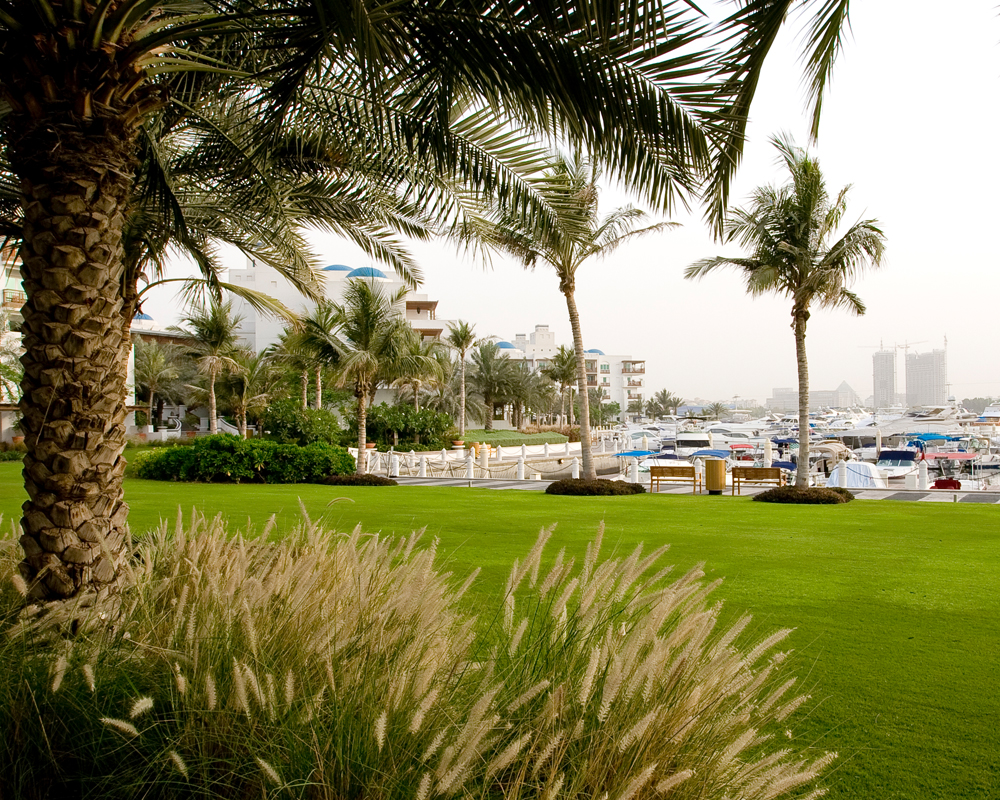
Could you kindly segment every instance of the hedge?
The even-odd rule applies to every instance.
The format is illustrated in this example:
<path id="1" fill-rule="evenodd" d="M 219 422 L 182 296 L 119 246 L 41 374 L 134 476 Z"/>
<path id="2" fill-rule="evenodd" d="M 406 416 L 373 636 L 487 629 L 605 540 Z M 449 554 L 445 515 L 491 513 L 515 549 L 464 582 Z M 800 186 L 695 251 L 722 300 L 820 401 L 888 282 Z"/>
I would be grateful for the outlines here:
<path id="1" fill-rule="evenodd" d="M 752 497 L 754 501 L 775 503 L 798 504 L 836 504 L 847 503 L 854 499 L 854 495 L 847 489 L 840 487 L 821 487 L 799 488 L 793 486 L 775 487 Z"/>
<path id="2" fill-rule="evenodd" d="M 356 462 L 344 448 L 319 442 L 302 447 L 294 444 L 285 444 L 264 440 L 244 440 L 229 433 L 199 438 L 191 447 L 165 449 L 138 454 L 133 472 L 137 477 L 156 480 L 219 482 L 307 483 L 317 482 L 329 476 L 354 473 Z"/>
<path id="3" fill-rule="evenodd" d="M 551 483 L 546 490 L 546 494 L 559 495 L 590 496 L 611 496 L 640 494 L 646 491 L 643 485 L 624 481 L 598 480 L 590 481 L 583 479 L 564 479 Z"/>

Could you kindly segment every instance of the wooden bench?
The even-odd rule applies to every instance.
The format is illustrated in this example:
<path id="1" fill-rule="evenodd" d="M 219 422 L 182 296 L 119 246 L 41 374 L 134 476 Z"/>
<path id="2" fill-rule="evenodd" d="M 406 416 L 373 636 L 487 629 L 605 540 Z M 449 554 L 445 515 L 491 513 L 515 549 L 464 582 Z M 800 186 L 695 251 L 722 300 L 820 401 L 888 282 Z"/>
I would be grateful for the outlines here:
<path id="1" fill-rule="evenodd" d="M 734 466 L 731 471 L 732 494 L 741 494 L 741 484 L 746 483 L 772 483 L 778 486 L 784 485 L 782 470 L 776 467 L 744 467 Z"/>
<path id="2" fill-rule="evenodd" d="M 650 466 L 650 492 L 658 491 L 660 483 L 668 483 L 679 482 L 692 484 L 692 493 L 701 492 L 701 476 L 696 472 L 695 466 Z"/>

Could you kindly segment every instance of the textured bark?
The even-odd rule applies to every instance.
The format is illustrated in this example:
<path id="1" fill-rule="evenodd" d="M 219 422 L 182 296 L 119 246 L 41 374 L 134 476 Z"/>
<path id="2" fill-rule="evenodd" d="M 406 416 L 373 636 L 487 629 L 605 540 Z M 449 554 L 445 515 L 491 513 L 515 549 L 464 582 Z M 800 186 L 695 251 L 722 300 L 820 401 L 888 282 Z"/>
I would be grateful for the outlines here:
<path id="1" fill-rule="evenodd" d="M 217 368 L 213 366 L 210 371 L 208 384 L 209 418 L 209 430 L 210 434 L 214 435 L 218 432 L 217 409 L 217 402 L 215 388 L 218 372 Z"/>
<path id="2" fill-rule="evenodd" d="M 115 585 L 128 550 L 127 507 L 123 495 L 127 362 L 131 338 L 125 336 L 121 239 L 124 207 L 132 184 L 134 141 L 125 129 L 107 122 L 86 126 L 49 120 L 29 127 L 10 147 L 12 164 L 21 181 L 24 207 L 24 241 L 21 254 L 26 297 L 22 343 L 25 349 L 21 407 L 27 449 L 23 471 L 28 499 L 24 504 L 21 570 L 35 599 L 62 598 Z"/>
<path id="3" fill-rule="evenodd" d="M 809 455 L 809 388 L 808 367 L 806 353 L 806 325 L 808 317 L 808 312 L 802 312 L 797 309 L 793 312 L 798 379 L 799 444 L 795 487 L 808 487 Z"/>
<path id="4" fill-rule="evenodd" d="M 356 472 L 360 475 L 366 474 L 367 470 L 366 430 L 367 416 L 367 410 L 366 403 L 367 393 L 362 387 L 355 394 L 358 404 L 357 420 L 358 426 L 358 455 Z"/>
<path id="5" fill-rule="evenodd" d="M 308 393 L 309 375 L 307 370 L 303 370 L 301 378 L 301 389 L 302 409 L 308 409 Z"/>
<path id="6" fill-rule="evenodd" d="M 460 415 L 459 438 L 464 439 L 466 427 L 466 375 L 465 352 L 461 351 L 460 378 Z"/>
<path id="7" fill-rule="evenodd" d="M 577 362 L 577 374 L 578 392 L 580 403 L 580 435 L 582 464 L 581 477 L 585 480 L 597 480 L 596 471 L 591 450 L 591 438 L 589 414 L 589 398 L 587 390 L 587 384 L 585 354 L 581 327 L 572 285 L 567 288 L 564 284 L 564 294 L 566 298 L 573 336 Z"/>
<path id="8" fill-rule="evenodd" d="M 315 406 L 317 410 L 322 408 L 322 367 L 315 367 Z"/>

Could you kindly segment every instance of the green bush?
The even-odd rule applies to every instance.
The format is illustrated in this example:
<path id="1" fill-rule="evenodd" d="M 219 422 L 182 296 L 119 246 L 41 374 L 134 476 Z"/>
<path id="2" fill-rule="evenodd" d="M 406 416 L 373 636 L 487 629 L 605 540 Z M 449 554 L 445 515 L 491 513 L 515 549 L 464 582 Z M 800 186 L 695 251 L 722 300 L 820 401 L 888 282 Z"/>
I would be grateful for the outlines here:
<path id="1" fill-rule="evenodd" d="M 24 456 L 24 451 L 20 451 L 13 449 L 7 450 L 0 450 L 0 462 L 10 462 L 22 460 Z"/>
<path id="2" fill-rule="evenodd" d="M 551 483 L 546 489 L 546 493 L 556 495 L 591 496 L 609 496 L 630 495 L 646 493 L 644 485 L 622 481 L 601 480 L 589 481 L 582 479 L 564 479 Z"/>
<path id="3" fill-rule="evenodd" d="M 400 450 L 419 449 L 438 450 L 444 447 L 450 447 L 450 439 L 446 443 L 443 435 L 453 427 L 453 420 L 449 415 L 426 408 L 417 411 L 412 405 L 401 403 L 391 405 L 381 403 L 371 406 L 367 411 L 366 428 L 366 440 L 376 442 L 384 448 L 394 446 Z M 355 443 L 357 439 L 357 421 L 356 404 L 352 404 L 343 411 L 348 421 L 348 429 Z M 404 447 L 403 442 L 412 442 L 418 437 L 425 448 L 408 445 Z M 396 439 L 400 444 L 392 445 Z"/>
<path id="4" fill-rule="evenodd" d="M 155 480 L 169 480 L 219 482 L 305 483 L 318 481 L 328 476 L 352 473 L 356 467 L 354 460 L 344 448 L 317 442 L 304 447 L 265 440 L 244 440 L 230 433 L 198 438 L 191 447 L 181 447 L 143 453 L 132 471 L 137 477 Z"/>
<path id="5" fill-rule="evenodd" d="M 318 442 L 329 444 L 340 443 L 343 433 L 335 413 L 324 409 L 303 409 L 300 401 L 293 398 L 279 399 L 270 404 L 263 417 L 262 423 L 268 437 L 282 443 L 299 445 L 303 446 Z"/>
<path id="6" fill-rule="evenodd" d="M 318 482 L 325 485 L 340 486 L 373 486 L 377 487 L 388 486 L 399 486 L 398 482 L 392 479 L 372 474 L 360 475 L 356 474 L 338 475 L 326 477 Z"/>
<path id="7" fill-rule="evenodd" d="M 797 488 L 793 486 L 784 486 L 770 489 L 753 496 L 753 500 L 763 502 L 797 504 L 836 504 L 847 503 L 854 499 L 854 495 L 848 490 L 840 487 L 830 488 L 821 487 Z"/>
<path id="8" fill-rule="evenodd" d="M 795 710 L 807 699 L 792 692 L 784 654 L 775 650 L 788 631 L 756 639 L 745 635 L 750 616 L 719 630 L 720 604 L 707 600 L 714 586 L 698 567 L 668 584 L 661 549 L 602 561 L 599 537 L 577 561 L 542 559 L 548 533 L 511 570 L 503 596 L 478 619 L 468 612 L 461 589 L 436 563 L 435 547 L 420 547 L 417 535 L 401 539 L 328 532 L 312 524 L 273 543 L 264 532 L 233 537 L 218 523 L 195 517 L 189 525 L 163 526 L 138 546 L 130 591 L 76 609 L 63 607 L 23 616 L 0 639 L 0 797 L 39 800 L 56 797 L 241 800 L 245 798 L 488 798 L 543 800 L 556 797 L 631 800 L 801 797 L 832 758 L 792 737 Z M 0 618 L 14 621 L 24 604 L 15 581 L 0 581 Z M 21 555 L 15 540 L 0 542 L 0 571 L 10 575 Z M 59 623 L 74 614 L 73 638 Z"/>

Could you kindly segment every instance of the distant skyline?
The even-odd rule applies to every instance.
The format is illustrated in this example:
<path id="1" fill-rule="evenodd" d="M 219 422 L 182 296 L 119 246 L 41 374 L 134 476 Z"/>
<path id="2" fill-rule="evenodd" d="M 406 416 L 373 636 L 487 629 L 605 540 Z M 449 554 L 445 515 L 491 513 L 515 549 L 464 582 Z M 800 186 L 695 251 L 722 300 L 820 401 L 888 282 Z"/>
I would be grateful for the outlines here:
<path id="1" fill-rule="evenodd" d="M 872 355 L 881 346 L 909 343 L 911 353 L 943 348 L 947 336 L 949 390 L 956 398 L 1000 395 L 1000 360 L 992 354 L 1000 336 L 993 307 L 1000 296 L 1000 272 L 993 228 L 999 211 L 994 187 L 1000 185 L 1000 159 L 992 146 L 1000 115 L 992 101 L 1000 87 L 997 64 L 1000 24 L 994 2 L 975 0 L 941 13 L 941 4 L 919 0 L 905 4 L 856 3 L 851 8 L 852 26 L 825 101 L 819 143 L 813 147 L 832 193 L 851 183 L 846 222 L 876 217 L 887 236 L 887 266 L 865 275 L 852 287 L 867 305 L 868 313 L 859 319 L 841 311 L 813 310 L 807 337 L 811 388 L 832 389 L 845 380 L 863 399 L 873 394 Z M 684 227 L 639 241 L 579 270 L 577 292 L 586 347 L 647 359 L 646 395 L 663 388 L 685 397 L 767 399 L 773 388 L 796 386 L 794 347 L 788 301 L 771 297 L 749 299 L 736 272 L 721 271 L 695 283 L 682 279 L 683 268 L 701 257 L 740 251 L 714 242 L 698 211 L 667 216 Z M 413 243 L 426 280 L 420 290 L 440 301 L 438 316 L 473 321 L 479 334 L 508 338 L 547 323 L 562 344 L 571 341 L 567 311 L 553 273 L 544 267 L 531 274 L 509 259 L 494 255 L 490 268 L 461 255 L 446 244 Z M 806 147 L 808 123 L 797 60 L 800 19 L 793 19 L 774 47 L 754 103 L 745 156 L 732 190 L 732 205 L 742 205 L 755 186 L 785 181 L 768 138 L 784 130 Z M 356 248 L 334 237 L 316 233 L 311 237 L 326 263 L 370 264 Z M 148 313 L 169 324 L 180 314 L 172 294 L 161 290 L 146 303 Z M 636 201 L 612 188 L 602 194 L 603 210 Z M 237 253 L 232 266 L 243 266 Z"/>

